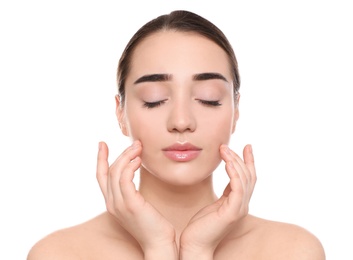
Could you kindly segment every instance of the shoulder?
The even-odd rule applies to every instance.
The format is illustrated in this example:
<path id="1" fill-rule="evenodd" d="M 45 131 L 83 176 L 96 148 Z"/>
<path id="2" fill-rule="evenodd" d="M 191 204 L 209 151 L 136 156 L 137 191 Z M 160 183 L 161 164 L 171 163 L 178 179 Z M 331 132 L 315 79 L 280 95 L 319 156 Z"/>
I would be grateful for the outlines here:
<path id="1" fill-rule="evenodd" d="M 70 229 L 65 229 L 54 232 L 48 235 L 40 240 L 32 247 L 27 256 L 27 260 L 34 260 L 49 259 L 53 260 L 60 259 L 80 259 L 79 255 L 75 252 L 75 248 L 74 244 L 72 240 L 74 236 L 69 234 L 75 234 L 74 229 L 76 228 L 68 228 Z"/>
<path id="2" fill-rule="evenodd" d="M 298 260 L 325 260 L 325 255 L 323 246 L 317 237 L 307 230 L 299 226 L 287 223 L 272 221 L 248 215 L 243 221 L 235 230 L 231 231 L 229 235 L 220 245 L 217 252 L 218 256 L 216 259 L 266 259 L 272 260 L 275 259 Z"/>
<path id="3" fill-rule="evenodd" d="M 258 225 L 258 235 L 262 238 L 260 242 L 263 254 L 275 256 L 275 259 L 281 259 L 294 260 L 298 259 L 303 260 L 324 260 L 325 258 L 324 248 L 319 240 L 316 236 L 306 229 L 297 225 L 287 223 L 272 221 L 261 219 L 257 219 Z"/>
<path id="4" fill-rule="evenodd" d="M 79 259 L 114 259 L 118 256 L 124 259 L 141 259 L 141 252 L 137 243 L 130 237 L 126 233 L 117 223 L 112 221 L 107 214 L 102 214 L 93 219 L 78 225 L 53 232 L 37 242 L 28 253 L 27 260 L 40 260 L 44 259 L 57 260 L 68 259 L 72 260 Z"/>

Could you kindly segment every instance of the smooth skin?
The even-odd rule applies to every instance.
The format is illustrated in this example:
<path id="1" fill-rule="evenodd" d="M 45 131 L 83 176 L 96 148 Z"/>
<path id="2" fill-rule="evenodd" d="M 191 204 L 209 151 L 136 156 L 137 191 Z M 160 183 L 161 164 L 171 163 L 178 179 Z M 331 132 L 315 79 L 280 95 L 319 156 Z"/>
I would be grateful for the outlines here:
<path id="1" fill-rule="evenodd" d="M 220 47 L 207 39 L 196 34 L 164 31 L 152 35 L 142 41 L 133 54 L 133 65 L 126 81 L 126 103 L 122 104 L 120 98 L 116 97 L 116 112 L 122 132 L 134 141 L 110 166 L 108 162 L 109 153 L 107 144 L 100 141 L 97 162 L 97 179 L 106 203 L 107 211 L 91 220 L 76 226 L 55 232 L 44 238 L 33 247 L 28 256 L 28 260 L 55 259 L 184 259 L 247 259 L 324 260 L 325 256 L 321 243 L 314 235 L 299 226 L 257 218 L 249 214 L 249 203 L 257 180 L 252 145 L 244 146 L 242 158 L 228 147 L 230 137 L 235 130 L 239 114 L 239 99 L 233 96 L 231 78 L 227 56 Z M 187 141 L 201 148 L 200 156 L 188 162 L 176 162 L 164 157 L 163 148 L 177 142 Z M 220 199 L 215 195 L 212 182 L 213 172 L 223 159 L 226 173 L 230 180 Z M 135 83 L 138 77 L 158 73 L 172 75 L 167 81 Z M 194 74 L 212 72 L 222 74 L 225 79 L 194 80 Z M 137 189 L 133 182 L 134 172 L 140 170 L 140 185 Z M 222 105 L 215 106 L 203 100 L 216 100 Z"/>
<path id="2" fill-rule="evenodd" d="M 139 156 L 142 150 L 141 142 L 135 141 L 109 168 L 107 159 L 108 149 L 105 143 L 100 143 L 100 150 L 98 156 L 98 162 L 97 177 L 104 195 L 108 211 L 115 217 L 119 224 L 123 226 L 141 245 L 143 252 L 149 252 L 153 258 L 161 248 L 166 248 L 164 256 L 173 259 L 179 259 L 175 238 L 175 231 L 172 225 L 149 203 L 143 197 L 136 189 L 133 183 L 134 172 L 140 167 L 141 163 Z M 200 210 L 190 221 L 182 233 L 180 240 L 184 260 L 190 255 L 196 257 L 204 254 L 213 260 L 213 253 L 219 243 L 229 231 L 237 224 L 239 220 L 247 215 L 249 202 L 256 180 L 254 161 L 250 145 L 246 146 L 244 150 L 244 161 L 224 144 L 220 149 L 220 153 L 226 164 L 226 168 L 230 181 L 222 196 L 212 204 Z"/>

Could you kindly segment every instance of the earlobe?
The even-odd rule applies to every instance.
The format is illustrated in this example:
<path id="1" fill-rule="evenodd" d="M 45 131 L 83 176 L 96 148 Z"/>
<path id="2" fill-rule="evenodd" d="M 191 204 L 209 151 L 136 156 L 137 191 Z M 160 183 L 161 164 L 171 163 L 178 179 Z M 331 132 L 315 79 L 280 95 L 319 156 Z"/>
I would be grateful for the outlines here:
<path id="1" fill-rule="evenodd" d="M 239 118 L 239 107 L 240 93 L 238 93 L 236 100 L 234 113 L 232 127 L 232 135 L 235 131 L 237 122 Z"/>
<path id="2" fill-rule="evenodd" d="M 125 116 L 124 109 L 121 103 L 121 97 L 118 95 L 115 96 L 116 104 L 116 114 L 119 125 L 120 128 L 122 132 L 125 136 L 129 136 L 127 129 L 125 120 Z"/>
<path id="3" fill-rule="evenodd" d="M 232 128 L 232 134 L 235 132 L 236 128 L 237 121 L 239 117 L 239 111 L 238 107 L 237 107 L 234 114 Z"/>

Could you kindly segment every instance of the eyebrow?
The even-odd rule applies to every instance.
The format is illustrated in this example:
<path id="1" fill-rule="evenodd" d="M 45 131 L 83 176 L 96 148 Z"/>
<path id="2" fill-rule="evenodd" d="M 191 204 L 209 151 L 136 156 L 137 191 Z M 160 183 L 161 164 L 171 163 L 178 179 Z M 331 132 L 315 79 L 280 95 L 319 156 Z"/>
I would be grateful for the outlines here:
<path id="1" fill-rule="evenodd" d="M 162 82 L 171 80 L 172 76 L 168 74 L 148 74 L 150 75 L 145 75 L 137 79 L 134 83 L 135 84 L 146 82 Z"/>
<path id="2" fill-rule="evenodd" d="M 196 74 L 193 76 L 193 80 L 198 81 L 208 80 L 217 79 L 224 80 L 222 81 L 228 82 L 226 78 L 222 74 L 218 73 L 208 72 L 209 73 L 204 73 Z"/>
<path id="3" fill-rule="evenodd" d="M 135 81 L 134 84 L 137 84 L 145 82 L 162 82 L 169 81 L 172 79 L 172 75 L 168 74 L 150 74 L 142 76 Z M 203 81 L 207 80 L 218 79 L 228 82 L 226 78 L 222 74 L 218 73 L 210 72 L 206 72 L 208 73 L 201 73 L 193 75 L 192 79 L 195 81 Z"/>

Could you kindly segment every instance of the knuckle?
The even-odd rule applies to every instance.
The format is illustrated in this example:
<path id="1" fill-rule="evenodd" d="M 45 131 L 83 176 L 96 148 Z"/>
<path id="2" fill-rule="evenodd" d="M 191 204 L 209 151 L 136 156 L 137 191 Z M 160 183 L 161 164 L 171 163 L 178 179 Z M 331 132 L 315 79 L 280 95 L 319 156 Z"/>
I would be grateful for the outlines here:
<path id="1" fill-rule="evenodd" d="M 134 206 L 130 204 L 127 204 L 126 206 L 126 210 L 130 215 L 134 215 L 136 211 L 136 210 Z"/>
<path id="2" fill-rule="evenodd" d="M 137 213 L 138 209 L 138 207 L 136 203 L 132 202 L 126 202 L 125 204 L 125 208 L 126 212 L 127 212 L 131 215 L 135 215 Z"/>

